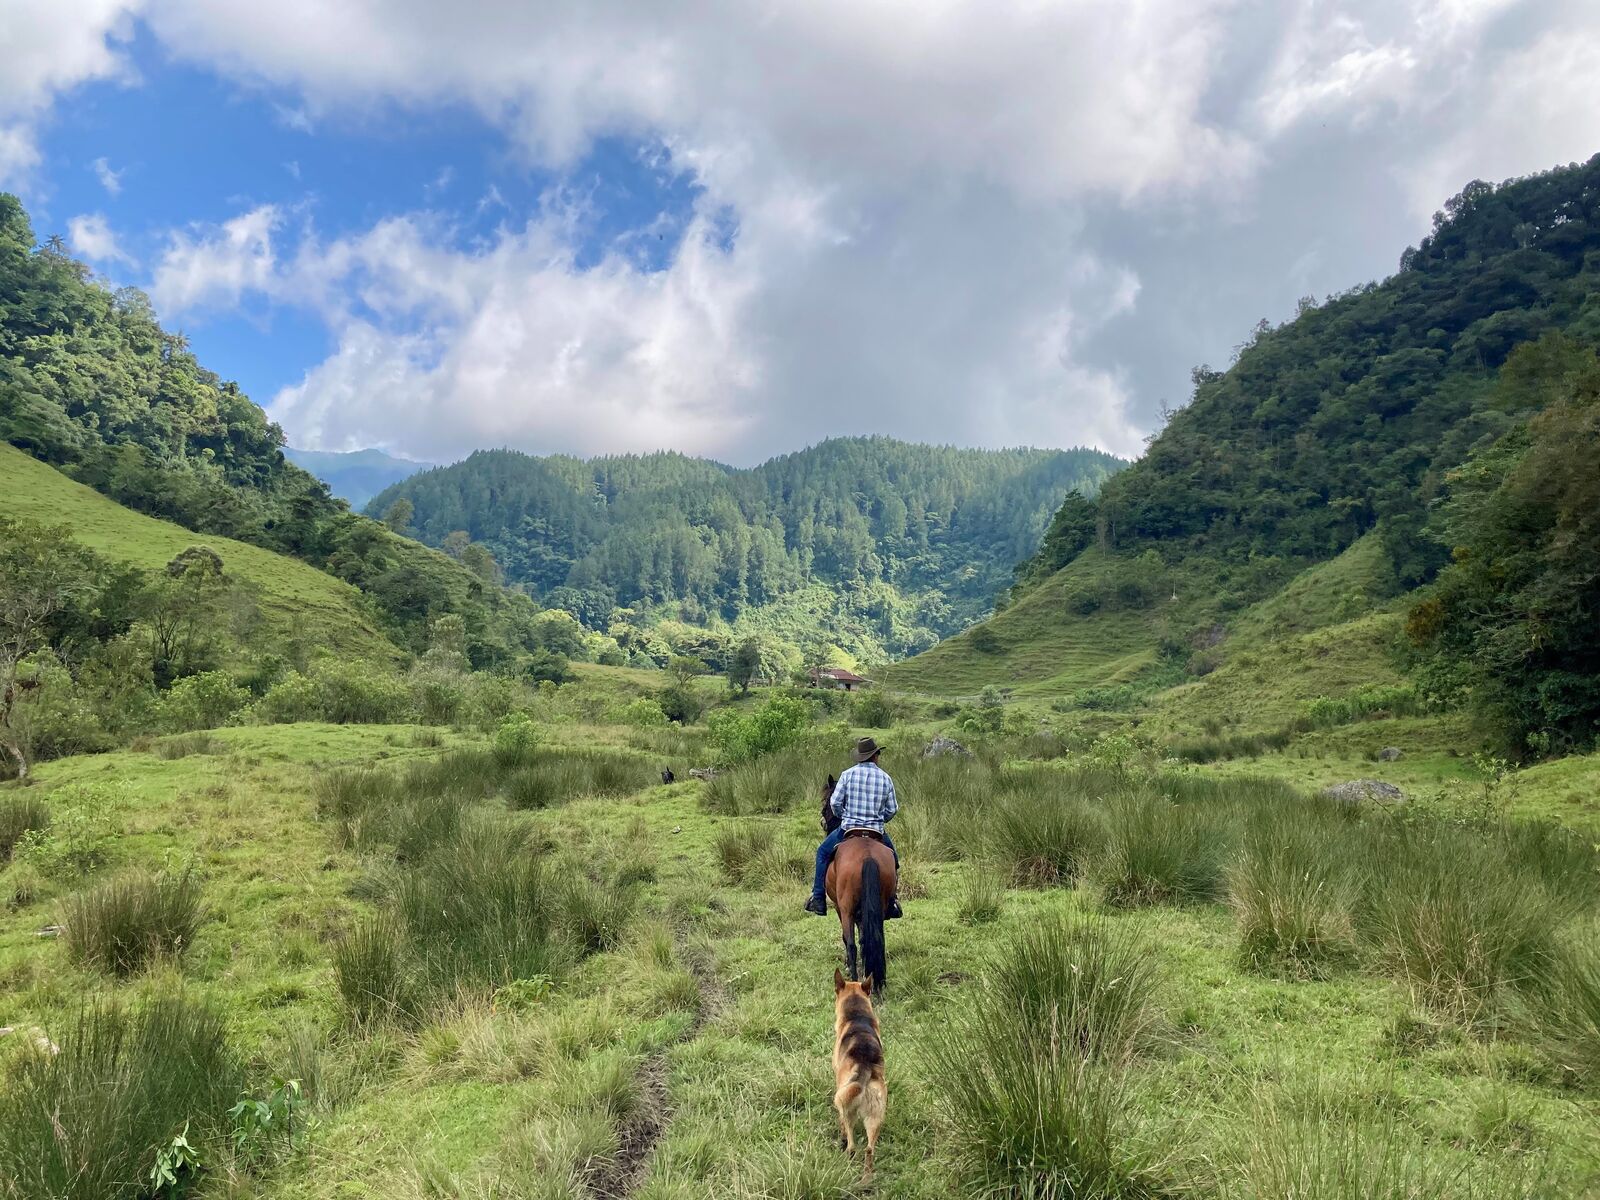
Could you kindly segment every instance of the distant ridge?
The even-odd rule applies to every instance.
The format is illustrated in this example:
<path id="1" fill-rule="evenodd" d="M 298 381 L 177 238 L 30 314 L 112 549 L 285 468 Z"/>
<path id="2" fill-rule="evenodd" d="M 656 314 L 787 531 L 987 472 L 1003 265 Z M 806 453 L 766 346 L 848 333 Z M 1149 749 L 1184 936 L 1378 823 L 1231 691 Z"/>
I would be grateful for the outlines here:
<path id="1" fill-rule="evenodd" d="M 374 495 L 418 472 L 431 469 L 438 464 L 400 458 L 374 448 L 345 452 L 306 450 L 285 447 L 284 454 L 289 460 L 326 483 L 335 496 L 345 500 L 356 511 L 362 510 Z"/>

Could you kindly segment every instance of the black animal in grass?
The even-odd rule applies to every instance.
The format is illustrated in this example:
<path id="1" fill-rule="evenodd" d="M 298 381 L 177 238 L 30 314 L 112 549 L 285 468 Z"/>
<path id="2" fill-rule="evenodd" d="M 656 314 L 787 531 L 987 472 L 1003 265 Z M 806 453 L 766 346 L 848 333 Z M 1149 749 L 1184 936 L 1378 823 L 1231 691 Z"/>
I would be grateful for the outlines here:
<path id="1" fill-rule="evenodd" d="M 660 775 L 663 785 L 671 785 L 675 780 L 675 774 L 669 767 L 662 770 Z"/>

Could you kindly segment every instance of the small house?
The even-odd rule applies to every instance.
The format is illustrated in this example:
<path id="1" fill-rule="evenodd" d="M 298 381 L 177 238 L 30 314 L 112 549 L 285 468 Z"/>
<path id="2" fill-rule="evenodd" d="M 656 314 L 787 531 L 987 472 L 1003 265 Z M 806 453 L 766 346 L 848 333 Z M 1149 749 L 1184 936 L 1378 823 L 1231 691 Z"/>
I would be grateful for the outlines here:
<path id="1" fill-rule="evenodd" d="M 856 691 L 866 686 L 870 685 L 871 681 L 846 669 L 829 667 L 811 671 L 811 686 L 847 691 Z"/>

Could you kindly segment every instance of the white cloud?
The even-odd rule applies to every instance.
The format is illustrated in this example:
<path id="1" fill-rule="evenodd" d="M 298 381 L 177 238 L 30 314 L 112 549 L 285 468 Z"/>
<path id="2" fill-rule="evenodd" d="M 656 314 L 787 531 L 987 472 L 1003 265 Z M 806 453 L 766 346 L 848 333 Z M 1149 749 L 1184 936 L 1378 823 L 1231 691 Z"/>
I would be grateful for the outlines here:
<path id="1" fill-rule="evenodd" d="M 128 69 L 116 43 L 127 31 L 130 13 L 141 7 L 137 0 L 7 0 L 0 8 L 0 45 L 5 63 L 0 69 L 0 186 L 19 186 L 28 180 L 38 161 L 35 126 L 55 97 L 88 80 L 126 77 Z"/>
<path id="2" fill-rule="evenodd" d="M 690 7 L 612 0 L 569 6 L 416 0 L 151 0 L 151 26 L 173 52 L 235 77 L 293 90 L 279 120 L 310 132 L 327 119 L 466 103 L 501 130 L 528 161 L 561 167 L 607 134 L 651 144 L 703 189 L 683 246 L 661 272 L 643 271 L 619 244 L 597 267 L 579 269 L 573 243 L 592 227 L 580 203 L 557 195 L 536 220 L 468 251 L 439 219 L 407 215 L 331 243 L 287 237 L 277 210 L 257 210 L 220 229 L 176 235 L 153 285 L 163 308 L 232 303 L 251 290 L 324 313 L 338 348 L 273 406 L 301 445 L 384 443 L 428 458 L 485 443 L 581 450 L 668 445 L 744 459 L 831 432 L 888 432 L 931 440 L 1097 444 L 1133 453 L 1160 400 L 1180 400 L 1190 363 L 1220 360 L 1263 312 L 1286 316 L 1296 295 L 1346 287 L 1390 266 L 1426 212 L 1473 174 L 1496 177 L 1600 150 L 1600 109 L 1590 105 L 1600 7 L 1574 0 L 1306 0 L 1265 6 L 1236 0 L 946 0 L 822 0 L 802 6 L 707 0 Z M 728 250 L 711 233 L 725 213 L 738 229 Z M 492 188 L 478 210 L 504 203 Z"/>
<path id="3" fill-rule="evenodd" d="M 102 156 L 95 159 L 91 165 L 97 179 L 108 194 L 114 197 L 120 194 L 122 186 L 121 181 L 122 172 L 111 168 L 106 157 Z"/>
<path id="4" fill-rule="evenodd" d="M 99 213 L 74 216 L 68 220 L 68 235 L 72 247 L 90 261 L 99 263 L 120 262 L 130 266 L 137 266 L 136 260 L 122 249 L 105 216 Z"/>
<path id="5" fill-rule="evenodd" d="M 283 219 L 277 206 L 264 205 L 233 218 L 216 228 L 201 231 L 198 236 L 175 231 L 154 273 L 150 293 L 157 310 L 170 319 L 204 306 L 228 306 L 237 303 L 247 291 L 275 291 L 277 259 L 272 240 Z"/>
<path id="6" fill-rule="evenodd" d="M 1475 112 L 1415 163 L 1404 164 L 1401 171 L 1414 212 L 1420 216 L 1439 210 L 1442 201 L 1475 177 L 1492 182 L 1582 159 L 1600 150 L 1600 106 L 1595 99 L 1600 80 L 1600 8 L 1592 7 L 1586 27 L 1581 21 L 1544 35 L 1527 47 L 1504 58 L 1474 92 Z"/>

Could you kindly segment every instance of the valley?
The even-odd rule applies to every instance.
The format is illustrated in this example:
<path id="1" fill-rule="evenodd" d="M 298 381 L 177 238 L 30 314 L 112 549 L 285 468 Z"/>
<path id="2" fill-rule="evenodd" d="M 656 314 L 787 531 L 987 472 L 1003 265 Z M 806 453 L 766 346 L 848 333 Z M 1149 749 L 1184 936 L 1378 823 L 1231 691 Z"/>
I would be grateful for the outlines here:
<path id="1" fill-rule="evenodd" d="M 580 459 L 491 451 L 396 482 L 358 515 L 283 455 L 281 430 L 157 325 L 146 308 L 35 239 L 18 202 L 5 198 L 3 351 L 0 543 L 0 1196 L 521 1199 L 902 1197 L 1568 1197 L 1600 1192 L 1600 645 L 1595 634 L 1600 160 L 1458 195 L 1397 273 L 1257 330 L 1228 371 L 1197 370 L 1194 395 L 1131 465 L 1096 451 L 975 451 L 839 438 L 744 471 L 675 454 Z M 876 738 L 897 785 L 906 919 L 888 924 L 888 985 L 878 998 L 891 1101 L 871 1192 L 837 1146 L 828 1062 L 838 926 L 802 913 L 823 785 L 862 735 Z M 811 686 L 826 665 L 870 668 L 861 692 Z"/>

